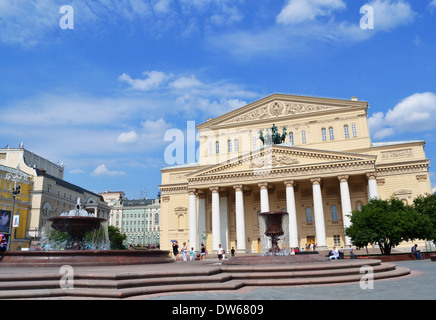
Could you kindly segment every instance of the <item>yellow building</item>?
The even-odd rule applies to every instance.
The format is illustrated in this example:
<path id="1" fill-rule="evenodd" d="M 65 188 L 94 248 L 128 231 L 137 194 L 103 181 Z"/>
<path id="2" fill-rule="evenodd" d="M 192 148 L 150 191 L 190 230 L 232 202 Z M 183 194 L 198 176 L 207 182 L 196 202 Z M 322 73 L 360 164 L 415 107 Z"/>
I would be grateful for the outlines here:
<path id="1" fill-rule="evenodd" d="M 11 231 L 12 236 L 11 249 L 14 250 L 19 247 L 24 248 L 29 248 L 30 243 L 30 239 L 26 238 L 26 231 L 31 205 L 31 198 L 30 194 L 32 187 L 33 181 L 32 177 L 21 170 L 0 165 L 0 212 L 4 214 L 0 222 L 0 231 L 4 233 L 9 233 L 9 224 L 13 223 Z M 20 187 L 20 193 L 16 195 L 14 205 L 13 202 L 13 191 L 15 187 Z"/>
<path id="2" fill-rule="evenodd" d="M 372 198 L 387 199 L 393 195 L 409 204 L 419 195 L 431 192 L 430 179 L 428 170 L 429 162 L 424 153 L 424 141 L 415 141 L 372 143 L 367 122 L 368 103 L 357 99 L 344 100 L 275 94 L 196 126 L 200 136 L 199 157 L 198 162 L 162 169 L 161 242 L 161 249 L 171 249 L 171 240 L 185 241 L 197 250 L 203 241 L 208 249 L 216 250 L 220 242 L 227 251 L 232 247 L 241 252 L 258 252 L 263 238 L 263 227 L 259 213 L 269 211 L 285 211 L 289 213 L 284 221 L 285 237 L 282 244 L 292 247 L 303 247 L 308 243 L 315 242 L 320 250 L 338 246 L 348 247 L 352 244 L 343 231 L 350 223 L 347 215 Z M 281 135 L 285 127 L 287 135 L 282 144 L 271 144 L 271 138 L 273 124 Z M 259 139 L 260 130 L 266 145 Z"/>

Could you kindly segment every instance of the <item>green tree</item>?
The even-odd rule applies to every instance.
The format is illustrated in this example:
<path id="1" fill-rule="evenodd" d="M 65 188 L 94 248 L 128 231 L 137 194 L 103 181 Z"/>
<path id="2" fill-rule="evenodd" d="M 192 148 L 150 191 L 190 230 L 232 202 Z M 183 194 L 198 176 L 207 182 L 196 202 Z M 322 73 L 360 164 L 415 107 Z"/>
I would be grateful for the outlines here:
<path id="1" fill-rule="evenodd" d="M 346 235 L 350 237 L 354 245 L 361 247 L 367 246 L 369 244 L 378 244 L 382 254 L 388 255 L 391 254 L 391 249 L 404 241 L 410 241 L 416 239 L 427 239 L 432 233 L 432 225 L 429 217 L 419 213 L 411 206 L 405 205 L 402 201 L 395 198 L 387 200 L 372 199 L 367 205 L 363 205 L 360 210 L 353 211 L 350 218 L 352 225 L 345 230 Z"/>
<path id="2" fill-rule="evenodd" d="M 110 242 L 110 246 L 112 250 L 118 250 L 123 248 L 123 241 L 126 240 L 126 235 L 121 233 L 119 229 L 113 226 L 108 226 L 108 233 Z"/>
<path id="3" fill-rule="evenodd" d="M 436 244 L 436 194 L 426 194 L 425 196 L 421 196 L 417 197 L 414 201 L 414 207 L 417 212 L 430 218 L 432 225 L 432 233 L 433 233 L 428 240 L 433 240 Z"/>

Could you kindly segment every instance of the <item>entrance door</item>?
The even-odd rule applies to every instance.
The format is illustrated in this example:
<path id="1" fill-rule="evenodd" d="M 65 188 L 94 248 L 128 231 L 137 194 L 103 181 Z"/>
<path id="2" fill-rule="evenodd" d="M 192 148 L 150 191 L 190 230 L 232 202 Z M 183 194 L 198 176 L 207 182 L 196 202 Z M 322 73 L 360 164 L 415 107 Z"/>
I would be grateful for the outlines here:
<path id="1" fill-rule="evenodd" d="M 310 246 L 313 242 L 314 246 L 316 242 L 315 241 L 315 236 L 307 236 L 307 244 L 308 248 L 306 248 L 310 250 Z"/>

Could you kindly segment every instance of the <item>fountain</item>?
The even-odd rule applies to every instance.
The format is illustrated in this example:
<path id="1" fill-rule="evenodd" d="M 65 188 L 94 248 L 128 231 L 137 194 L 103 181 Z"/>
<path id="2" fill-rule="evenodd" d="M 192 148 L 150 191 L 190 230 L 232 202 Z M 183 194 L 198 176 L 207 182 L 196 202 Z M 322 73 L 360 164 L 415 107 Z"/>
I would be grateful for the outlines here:
<path id="1" fill-rule="evenodd" d="M 169 255 L 170 251 L 162 250 L 110 250 L 110 243 L 108 235 L 106 219 L 96 217 L 84 210 L 79 197 L 76 207 L 69 212 L 62 213 L 59 217 L 52 217 L 47 219 L 43 239 L 43 250 L 27 251 L 5 251 L 0 254 L 0 267 L 44 267 L 55 266 L 57 267 L 65 265 L 74 266 L 102 266 L 125 265 L 134 265 L 168 263 L 176 262 Z"/>
<path id="2" fill-rule="evenodd" d="M 279 240 L 279 237 L 284 235 L 283 228 L 282 228 L 284 217 L 288 215 L 287 212 L 279 212 L 264 212 L 259 214 L 259 219 L 264 218 L 264 225 L 266 226 L 260 229 L 265 229 L 263 233 L 266 236 L 270 238 L 262 242 L 267 244 L 271 243 L 270 247 L 265 248 L 265 245 L 262 245 L 262 253 L 266 248 L 267 252 L 266 255 L 285 255 L 287 252 L 281 249 L 278 244 Z"/>
<path id="3" fill-rule="evenodd" d="M 261 255 L 244 255 L 232 257 L 232 258 L 223 262 L 223 264 L 232 265 L 253 265 L 276 264 L 312 263 L 317 262 L 324 262 L 329 260 L 328 258 L 314 251 L 291 254 L 289 248 L 285 249 L 285 245 L 288 244 L 289 237 L 287 232 L 289 224 L 289 216 L 287 212 L 280 211 L 282 212 L 265 212 L 259 213 L 259 228 L 261 239 Z M 283 248 L 279 248 L 281 243 Z"/>
<path id="4" fill-rule="evenodd" d="M 49 248 L 59 248 L 59 246 L 64 246 L 62 249 L 77 250 L 82 250 L 90 248 L 109 249 L 110 246 L 108 237 L 107 224 L 102 224 L 108 220 L 96 217 L 84 210 L 81 204 L 81 199 L 78 197 L 76 208 L 67 213 L 63 213 L 58 217 L 52 217 L 47 219 L 48 223 L 46 227 L 47 238 L 49 238 L 45 245 Z M 92 232 L 102 233 L 100 241 L 94 242 L 91 244 L 85 245 L 85 236 Z M 53 229 L 58 232 L 65 233 L 68 237 L 67 241 L 61 241 L 60 245 L 58 240 L 49 239 L 53 233 Z M 55 235 L 59 237 L 59 236 L 55 231 Z"/>

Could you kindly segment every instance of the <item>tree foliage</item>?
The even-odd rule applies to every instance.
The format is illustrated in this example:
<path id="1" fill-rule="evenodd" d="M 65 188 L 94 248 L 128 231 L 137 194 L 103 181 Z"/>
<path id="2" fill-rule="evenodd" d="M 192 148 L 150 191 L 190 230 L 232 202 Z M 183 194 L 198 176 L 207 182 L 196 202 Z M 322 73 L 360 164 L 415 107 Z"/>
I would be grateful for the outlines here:
<path id="1" fill-rule="evenodd" d="M 428 216 L 430 219 L 432 223 L 433 227 L 433 233 L 430 238 L 430 240 L 434 241 L 436 244 L 436 194 L 428 194 L 425 196 L 421 196 L 417 197 L 414 201 L 414 207 L 416 211 L 422 215 Z"/>
<path id="2" fill-rule="evenodd" d="M 123 241 L 126 240 L 126 235 L 121 233 L 119 229 L 113 226 L 108 226 L 108 233 L 110 242 L 110 246 L 112 250 L 118 250 L 123 248 Z"/>
<path id="3" fill-rule="evenodd" d="M 433 226 L 431 220 L 427 215 L 419 213 L 414 207 L 406 205 L 400 200 L 394 198 L 387 200 L 372 199 L 368 204 L 362 206 L 360 211 L 358 210 L 353 211 L 350 218 L 352 225 L 345 230 L 346 235 L 350 237 L 354 245 L 358 247 L 364 247 L 370 244 L 378 244 L 382 254 L 389 255 L 393 247 L 397 246 L 404 241 L 411 241 L 417 239 L 429 239 L 433 233 Z"/>

